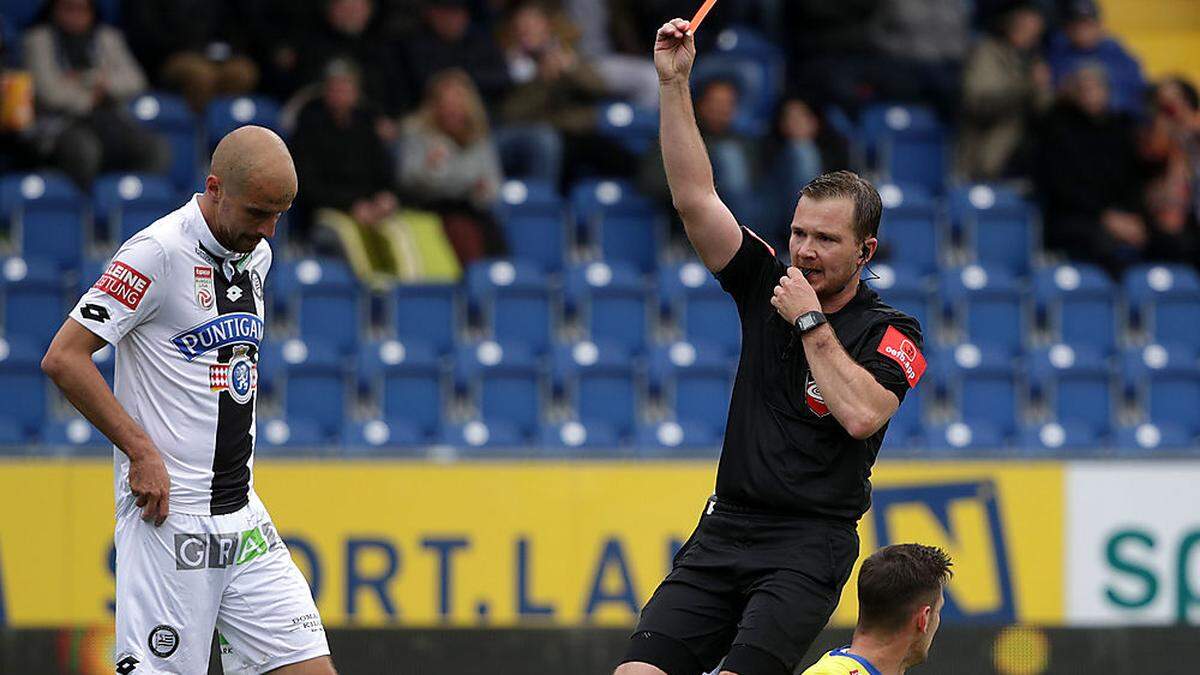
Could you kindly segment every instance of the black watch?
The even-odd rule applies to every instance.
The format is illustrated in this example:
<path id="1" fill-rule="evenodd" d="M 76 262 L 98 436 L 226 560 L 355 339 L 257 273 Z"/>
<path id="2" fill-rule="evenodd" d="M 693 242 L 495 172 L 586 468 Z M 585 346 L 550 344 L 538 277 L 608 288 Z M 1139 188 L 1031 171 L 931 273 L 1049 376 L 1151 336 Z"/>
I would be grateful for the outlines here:
<path id="1" fill-rule="evenodd" d="M 798 316 L 794 325 L 798 332 L 802 334 L 806 333 L 827 322 L 826 316 L 821 311 L 809 311 Z"/>

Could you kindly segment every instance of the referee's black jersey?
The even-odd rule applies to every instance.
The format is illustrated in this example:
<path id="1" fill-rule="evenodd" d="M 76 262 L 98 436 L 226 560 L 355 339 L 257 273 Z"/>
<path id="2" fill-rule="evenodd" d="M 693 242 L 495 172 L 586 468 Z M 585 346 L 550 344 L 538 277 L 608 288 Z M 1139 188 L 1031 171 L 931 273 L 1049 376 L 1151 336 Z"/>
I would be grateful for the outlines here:
<path id="1" fill-rule="evenodd" d="M 799 333 L 780 316 L 770 302 L 779 279 L 786 274 L 786 267 L 761 239 L 743 227 L 743 241 L 736 255 L 716 277 L 737 303 L 742 327 L 741 356 L 731 400 L 716 486 L 716 497 L 767 511 L 857 521 L 870 505 L 870 474 L 887 426 L 865 440 L 853 439 L 828 410 L 811 375 Z M 915 386 L 925 369 L 919 321 L 888 306 L 864 281 L 848 305 L 826 317 L 849 355 L 902 401 L 909 387 Z"/>

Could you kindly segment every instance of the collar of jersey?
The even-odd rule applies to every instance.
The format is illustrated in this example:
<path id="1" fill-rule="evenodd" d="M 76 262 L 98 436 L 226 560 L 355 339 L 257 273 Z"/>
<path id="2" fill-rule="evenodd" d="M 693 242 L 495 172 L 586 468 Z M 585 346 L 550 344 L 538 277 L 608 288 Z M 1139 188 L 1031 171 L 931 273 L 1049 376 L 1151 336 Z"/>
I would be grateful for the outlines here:
<path id="1" fill-rule="evenodd" d="M 201 245 L 210 255 L 215 256 L 222 265 L 226 278 L 230 278 L 235 274 L 243 270 L 250 257 L 250 253 L 240 253 L 229 250 L 217 241 L 205 219 L 200 209 L 198 202 L 199 194 L 195 194 L 189 203 L 188 208 L 190 216 L 187 221 L 199 239 Z"/>
<path id="2" fill-rule="evenodd" d="M 867 660 L 860 656 L 846 651 L 851 648 L 848 644 L 847 646 L 834 650 L 829 653 L 833 656 L 837 656 L 851 659 L 859 663 L 862 667 L 866 669 L 869 675 L 881 675 L 880 671 L 876 668 Z"/>

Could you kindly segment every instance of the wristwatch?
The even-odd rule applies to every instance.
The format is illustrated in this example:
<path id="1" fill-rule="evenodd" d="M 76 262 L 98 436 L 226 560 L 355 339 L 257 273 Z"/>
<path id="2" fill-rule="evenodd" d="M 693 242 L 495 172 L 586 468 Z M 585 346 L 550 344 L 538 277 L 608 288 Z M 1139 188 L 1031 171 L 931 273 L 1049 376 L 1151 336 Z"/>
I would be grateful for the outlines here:
<path id="1" fill-rule="evenodd" d="M 794 325 L 798 332 L 802 334 L 810 331 L 823 324 L 827 323 L 827 318 L 821 311 L 809 311 L 798 316 Z"/>

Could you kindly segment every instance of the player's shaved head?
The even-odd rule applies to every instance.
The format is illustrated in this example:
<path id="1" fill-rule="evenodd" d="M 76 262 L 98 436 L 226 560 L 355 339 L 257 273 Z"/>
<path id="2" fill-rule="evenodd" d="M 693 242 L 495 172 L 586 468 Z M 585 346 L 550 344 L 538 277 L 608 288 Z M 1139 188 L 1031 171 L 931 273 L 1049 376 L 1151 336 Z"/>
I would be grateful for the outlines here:
<path id="1" fill-rule="evenodd" d="M 251 182 L 262 183 L 264 187 L 277 187 L 294 196 L 297 182 L 293 160 L 283 140 L 274 132 L 264 127 L 248 125 L 236 129 L 225 136 L 218 144 L 212 156 L 210 173 L 221 180 L 228 189 L 237 193 L 243 193 Z"/>
<path id="2" fill-rule="evenodd" d="M 277 220 L 291 205 L 297 193 L 297 175 L 291 155 L 283 140 L 274 131 L 258 126 L 243 126 L 231 132 L 221 139 L 214 151 L 204 193 L 200 199 L 200 209 L 219 243 L 232 251 L 249 253 L 262 241 L 273 236 Z"/>

